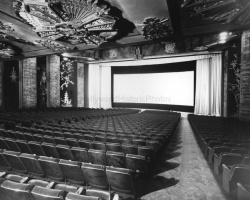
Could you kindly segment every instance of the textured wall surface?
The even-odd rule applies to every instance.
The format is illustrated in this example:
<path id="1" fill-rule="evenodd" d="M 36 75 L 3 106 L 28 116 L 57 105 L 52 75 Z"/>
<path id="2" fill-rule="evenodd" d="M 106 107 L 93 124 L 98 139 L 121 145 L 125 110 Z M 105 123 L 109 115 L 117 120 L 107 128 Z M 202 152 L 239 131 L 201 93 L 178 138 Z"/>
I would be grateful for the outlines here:
<path id="1" fill-rule="evenodd" d="M 77 107 L 84 107 L 84 64 L 82 63 L 77 63 Z"/>
<path id="2" fill-rule="evenodd" d="M 239 114 L 240 120 L 245 121 L 250 121 L 250 31 L 244 31 L 242 35 L 242 39 L 241 58 L 241 64 L 240 83 L 241 88 L 240 97 L 240 109 Z"/>
<path id="3" fill-rule="evenodd" d="M 22 100 L 24 109 L 25 108 L 36 107 L 37 105 L 37 72 L 36 68 L 37 66 L 37 62 L 36 58 L 29 58 L 23 60 L 23 98 L 22 96 L 23 102 Z"/>
<path id="4" fill-rule="evenodd" d="M 48 64 L 49 70 L 46 71 L 49 73 L 49 78 L 48 85 L 49 89 L 48 102 L 48 106 L 51 107 L 60 107 L 60 57 L 56 55 L 51 55 L 53 56 L 48 56 Z"/>
<path id="5" fill-rule="evenodd" d="M 2 108 L 3 104 L 3 61 L 0 61 L 0 110 Z"/>
<path id="6" fill-rule="evenodd" d="M 228 115 L 228 51 L 226 51 L 224 55 L 223 66 L 223 79 L 224 83 L 222 84 L 224 84 L 223 89 L 224 87 L 223 98 L 223 117 L 227 117 Z"/>

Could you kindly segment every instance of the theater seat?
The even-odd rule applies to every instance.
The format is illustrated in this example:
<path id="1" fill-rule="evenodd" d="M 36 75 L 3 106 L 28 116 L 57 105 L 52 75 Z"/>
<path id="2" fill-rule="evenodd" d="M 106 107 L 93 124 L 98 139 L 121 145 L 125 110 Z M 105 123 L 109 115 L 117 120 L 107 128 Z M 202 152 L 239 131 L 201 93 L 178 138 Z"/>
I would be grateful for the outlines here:
<path id="1" fill-rule="evenodd" d="M 62 159 L 69 160 L 74 160 L 74 157 L 69 146 L 65 145 L 56 145 L 56 148 L 60 158 Z"/>
<path id="2" fill-rule="evenodd" d="M 7 180 L 3 182 L 1 186 L 1 190 L 5 191 L 6 195 L 12 200 L 34 200 L 33 195 L 32 197 L 31 192 L 34 187 L 34 186 L 29 184 L 19 183 Z"/>
<path id="3" fill-rule="evenodd" d="M 42 143 L 41 145 L 47 157 L 60 158 L 60 157 L 54 144 L 50 143 Z"/>
<path id="4" fill-rule="evenodd" d="M 71 192 L 69 192 L 66 197 L 65 200 L 103 200 L 102 198 L 91 196 L 82 195 Z"/>
<path id="5" fill-rule="evenodd" d="M 65 196 L 66 196 L 66 192 L 61 190 L 53 189 L 46 188 L 38 186 L 35 186 L 31 192 L 31 193 L 33 196 L 35 200 L 64 200 Z"/>
<path id="6" fill-rule="evenodd" d="M 41 147 L 41 143 L 33 141 L 29 141 L 31 142 L 28 142 L 28 144 L 33 154 L 35 154 L 39 156 L 46 156 L 45 152 L 44 151 L 42 145 Z"/>
<path id="7" fill-rule="evenodd" d="M 106 177 L 105 168 L 103 165 L 99 165 L 86 163 L 82 163 L 81 169 L 82 169 L 84 176 L 84 177 L 88 184 L 94 188 L 103 190 L 107 190 L 108 189 L 108 185 Z"/>
<path id="8" fill-rule="evenodd" d="M 122 144 L 122 149 L 124 154 L 133 154 L 137 155 L 138 151 L 138 149 L 136 145 L 124 144 Z"/>
<path id="9" fill-rule="evenodd" d="M 99 150 L 89 149 L 88 152 L 89 159 L 92 164 L 98 164 L 106 166 L 107 164 L 106 158 L 106 154 L 104 150 Z"/>
<path id="10" fill-rule="evenodd" d="M 17 144 L 19 148 L 21 153 L 25 153 L 32 154 L 32 152 L 29 146 L 27 141 L 20 140 L 16 140 L 16 144 Z"/>
<path id="11" fill-rule="evenodd" d="M 107 151 L 120 152 L 122 152 L 122 147 L 120 143 L 108 143 L 110 142 L 106 143 L 106 147 Z"/>
<path id="12" fill-rule="evenodd" d="M 132 170 L 137 171 L 141 173 L 148 173 L 148 161 L 146 157 L 145 156 L 137 155 L 127 154 L 126 157 L 126 164 L 127 168 Z"/>
<path id="13" fill-rule="evenodd" d="M 237 189 L 238 187 L 237 194 L 237 200 L 249 200 L 250 198 L 250 185 L 242 185 L 241 183 L 237 183 Z"/>
<path id="14" fill-rule="evenodd" d="M 107 165 L 110 166 L 122 168 L 126 168 L 126 161 L 125 154 L 123 153 L 117 152 L 107 151 L 106 153 Z"/>
<path id="15" fill-rule="evenodd" d="M 40 163 L 44 171 L 49 179 L 56 182 L 60 182 L 64 181 L 64 177 L 61 170 L 59 166 L 59 159 L 55 158 L 53 158 L 41 156 L 38 160 Z"/>
<path id="16" fill-rule="evenodd" d="M 31 179 L 28 183 L 28 184 L 36 186 L 44 187 L 48 187 L 48 186 L 50 183 L 46 181 L 37 179 Z"/>
<path id="17" fill-rule="evenodd" d="M 0 149 L 0 170 L 5 172 L 9 172 L 13 170 L 12 169 L 10 165 L 6 159 L 2 154 L 4 151 L 5 150 Z"/>
<path id="18" fill-rule="evenodd" d="M 126 198 L 127 196 L 133 199 L 135 198 L 136 194 L 135 195 L 134 179 L 134 175 L 135 175 L 134 171 L 133 171 L 129 169 L 119 168 L 111 167 L 107 167 L 106 170 L 106 172 L 108 183 L 113 191 L 114 191 L 123 197 L 125 194 Z"/>
<path id="19" fill-rule="evenodd" d="M 28 172 L 31 177 L 40 178 L 45 177 L 45 173 L 41 166 L 39 161 L 38 160 L 39 157 L 36 155 L 21 153 L 23 154 L 19 154 L 21 155 L 19 156 L 27 170 L 28 170 Z"/>
<path id="20" fill-rule="evenodd" d="M 21 152 L 18 146 L 15 141 L 15 139 L 9 138 L 5 138 L 5 141 L 9 147 L 10 151 Z"/>
<path id="21" fill-rule="evenodd" d="M 82 170 L 81 169 L 81 163 L 76 161 L 62 160 L 59 161 L 59 166 L 63 174 L 66 179 L 66 181 L 71 183 L 72 184 L 81 185 L 85 184 L 85 181 Z"/>

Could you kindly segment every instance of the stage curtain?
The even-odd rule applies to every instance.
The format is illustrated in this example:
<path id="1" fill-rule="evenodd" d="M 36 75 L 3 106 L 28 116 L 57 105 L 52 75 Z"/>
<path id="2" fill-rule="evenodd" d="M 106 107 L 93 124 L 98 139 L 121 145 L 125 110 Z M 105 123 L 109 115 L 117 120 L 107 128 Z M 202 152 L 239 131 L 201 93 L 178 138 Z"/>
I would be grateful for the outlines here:
<path id="1" fill-rule="evenodd" d="M 195 108 L 195 114 L 205 115 L 220 116 L 221 116 L 221 90 L 222 84 L 221 86 L 222 66 L 221 55 L 217 55 L 207 59 L 197 60 L 196 73 L 196 85 Z"/>
<path id="2" fill-rule="evenodd" d="M 101 67 L 101 104 L 101 108 L 107 109 L 112 108 L 111 95 L 111 67 Z"/>
<path id="3" fill-rule="evenodd" d="M 88 74 L 88 94 L 87 101 L 88 99 L 88 104 L 87 104 L 89 108 L 100 108 L 101 103 L 100 102 L 100 68 L 99 64 L 91 64 L 89 65 Z"/>

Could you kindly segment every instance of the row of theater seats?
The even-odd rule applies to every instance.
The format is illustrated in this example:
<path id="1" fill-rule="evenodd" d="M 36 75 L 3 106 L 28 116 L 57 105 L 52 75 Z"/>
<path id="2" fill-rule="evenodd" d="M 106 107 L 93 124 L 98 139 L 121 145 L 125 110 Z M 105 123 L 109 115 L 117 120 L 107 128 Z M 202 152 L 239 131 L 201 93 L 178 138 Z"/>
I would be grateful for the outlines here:
<path id="1" fill-rule="evenodd" d="M 241 200 L 245 200 L 250 199 L 250 192 L 249 188 L 250 182 L 250 137 L 249 133 L 250 127 L 247 123 L 238 122 L 234 122 L 229 119 L 215 117 L 201 116 L 189 115 L 189 120 L 195 132 L 198 143 L 200 147 L 208 161 L 209 164 L 213 167 L 215 174 L 220 175 L 222 181 L 223 189 L 231 196 L 236 199 Z"/>
<path id="2" fill-rule="evenodd" d="M 67 160 L 53 158 L 28 154 L 23 153 L 21 154 L 19 153 L 1 150 L 0 157 L 0 164 L 1 162 L 0 170 L 14 174 L 9 174 L 5 175 L 5 179 L 18 182 L 27 182 L 31 178 L 33 183 L 40 186 L 45 187 L 48 183 L 45 181 L 52 181 L 57 183 L 57 189 L 59 188 L 68 191 L 76 191 L 75 186 L 79 187 L 83 186 L 106 191 L 112 190 L 117 193 L 123 195 L 132 195 L 133 198 L 135 194 L 134 180 L 136 174 L 134 170 L 127 169 L 123 168 L 111 167 L 100 165 L 93 164 Z M 25 178 L 21 177 L 15 174 L 23 175 L 27 177 Z"/>

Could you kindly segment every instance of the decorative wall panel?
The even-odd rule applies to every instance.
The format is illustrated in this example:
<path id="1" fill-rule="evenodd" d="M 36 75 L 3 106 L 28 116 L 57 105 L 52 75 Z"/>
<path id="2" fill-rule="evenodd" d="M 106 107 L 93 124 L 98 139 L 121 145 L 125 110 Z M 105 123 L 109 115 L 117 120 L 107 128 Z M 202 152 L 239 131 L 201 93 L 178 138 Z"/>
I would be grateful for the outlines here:
<path id="1" fill-rule="evenodd" d="M 46 56 L 41 56 L 43 57 L 37 57 L 37 106 L 40 107 L 47 107 L 47 78 L 46 61 Z"/>
<path id="2" fill-rule="evenodd" d="M 240 103 L 239 116 L 241 120 L 250 122 L 250 31 L 245 31 L 244 33 L 243 31 L 241 43 L 242 44 L 241 49 L 241 63 L 240 82 Z"/>
<path id="3" fill-rule="evenodd" d="M 48 69 L 49 76 L 48 85 L 49 89 L 48 102 L 48 106 L 51 107 L 60 107 L 60 57 L 56 55 L 50 55 L 52 56 L 48 56 L 48 63 L 49 71 Z"/>
<path id="4" fill-rule="evenodd" d="M 37 60 L 38 59 L 34 58 L 23 59 L 23 98 L 22 100 L 24 109 L 25 108 L 29 108 L 36 107 L 37 105 Z"/>
<path id="5" fill-rule="evenodd" d="M 0 109 L 4 108 L 3 107 L 3 68 L 4 64 L 3 61 L 0 61 Z"/>
<path id="6" fill-rule="evenodd" d="M 84 64 L 82 63 L 77 63 L 77 107 L 84 107 Z"/>

